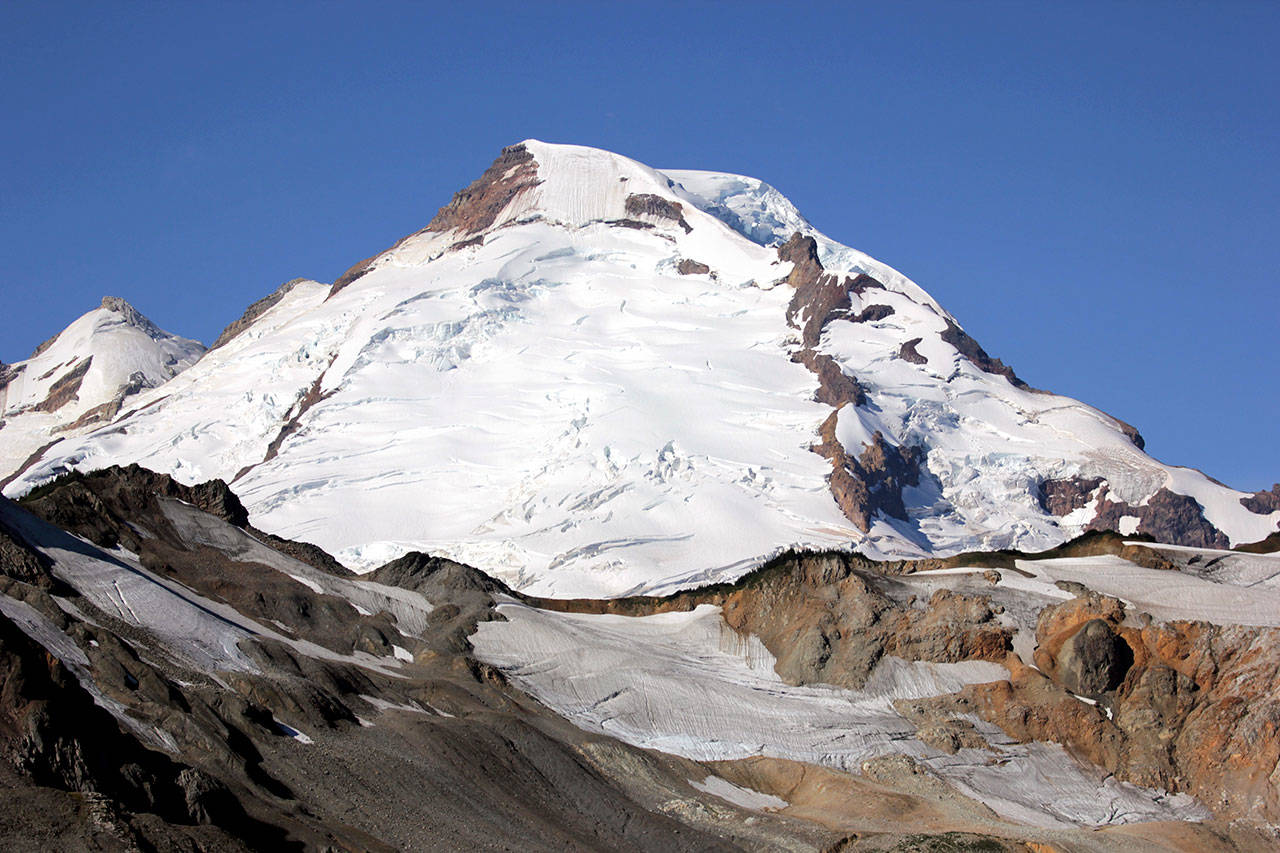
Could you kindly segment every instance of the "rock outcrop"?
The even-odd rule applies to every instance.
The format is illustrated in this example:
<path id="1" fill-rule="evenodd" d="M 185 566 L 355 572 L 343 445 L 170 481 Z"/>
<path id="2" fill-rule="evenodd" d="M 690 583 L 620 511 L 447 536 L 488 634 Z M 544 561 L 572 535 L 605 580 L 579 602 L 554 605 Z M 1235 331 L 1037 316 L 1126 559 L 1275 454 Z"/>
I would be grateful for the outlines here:
<path id="1" fill-rule="evenodd" d="M 1089 478 L 1076 475 L 1068 478 L 1043 480 L 1040 484 L 1036 496 L 1039 504 L 1044 511 L 1059 517 L 1067 515 L 1073 511 L 1082 508 L 1088 504 L 1103 481 L 1099 478 Z"/>
<path id="2" fill-rule="evenodd" d="M 1105 488 L 1099 498 L 1098 512 L 1087 528 L 1091 530 L 1120 530 L 1122 518 L 1137 517 L 1137 532 L 1151 535 L 1156 541 L 1198 547 L 1224 549 L 1230 546 L 1228 538 L 1204 517 L 1203 508 L 1194 498 L 1173 492 L 1166 488 L 1159 489 L 1142 505 L 1136 506 L 1114 499 Z"/>
<path id="3" fill-rule="evenodd" d="M 1270 491 L 1259 491 L 1250 496 L 1241 499 L 1241 504 L 1252 512 L 1264 515 L 1280 511 L 1280 483 L 1276 483 Z"/>
<path id="4" fill-rule="evenodd" d="M 210 347 L 210 351 L 219 348 L 234 338 L 250 326 L 262 315 L 277 304 L 295 287 L 307 279 L 295 278 L 283 284 L 269 295 L 254 302 L 245 310 L 241 317 L 229 324 L 219 335 Z"/>
<path id="5" fill-rule="evenodd" d="M 657 195 L 646 193 L 628 195 L 624 203 L 625 211 L 631 217 L 648 217 L 672 222 L 679 226 L 687 233 L 691 232 L 692 228 L 684 217 L 682 203 L 669 200 Z"/>

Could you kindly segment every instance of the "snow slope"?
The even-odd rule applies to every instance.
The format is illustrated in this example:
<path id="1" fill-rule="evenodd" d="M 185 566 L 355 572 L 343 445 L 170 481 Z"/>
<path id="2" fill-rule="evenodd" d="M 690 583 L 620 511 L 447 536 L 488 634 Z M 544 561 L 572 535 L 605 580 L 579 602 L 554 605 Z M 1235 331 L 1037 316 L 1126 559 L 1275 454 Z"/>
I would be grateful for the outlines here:
<path id="1" fill-rule="evenodd" d="M 167 381 L 195 363 L 206 350 L 200 343 L 164 332 L 122 299 L 107 296 L 100 307 L 81 316 L 60 333 L 44 344 L 29 359 L 0 368 L 0 418 L 4 418 L 0 439 L 0 477 L 12 472 L 36 449 L 74 429 L 72 425 L 83 418 L 91 420 L 96 409 L 106 421 L 116 413 L 102 408 L 113 408 L 127 398 Z M 57 394 L 60 383 L 69 393 Z"/>
<path id="2" fill-rule="evenodd" d="M 865 761 L 889 754 L 907 754 L 966 794 L 983 801 L 1002 817 L 1039 826 L 1053 827 L 1204 818 L 1209 814 L 1190 797 L 1143 789 L 1073 760 L 1059 745 L 1040 742 L 1015 743 L 994 726 L 972 719 L 988 743 L 987 749 L 963 748 L 951 756 L 917 739 L 915 726 L 895 710 L 893 701 L 949 694 L 967 684 L 1006 679 L 1009 673 L 1000 665 L 977 661 L 954 664 L 933 664 L 883 658 L 862 690 L 788 685 L 775 674 L 773 657 L 755 637 L 742 638 L 726 626 L 717 607 L 703 604 L 694 610 L 639 617 L 551 613 L 510 602 L 499 607 L 506 621 L 481 622 L 472 638 L 477 657 L 502 669 L 521 688 L 581 727 L 613 736 L 633 745 L 665 751 L 702 761 L 735 759 L 758 755 L 780 757 L 857 772 Z"/>
<path id="3" fill-rule="evenodd" d="M 259 528 L 321 545 L 355 568 L 370 568 L 410 550 L 426 550 L 482 567 L 523 590 L 561 596 L 615 595 L 735 577 L 783 547 L 854 547 L 875 555 L 913 555 L 1000 546 L 1045 548 L 1081 531 L 1089 518 L 1049 516 L 1037 503 L 1036 488 L 1047 477 L 1106 476 L 1113 496 L 1137 504 L 1164 486 L 1197 497 L 1210 521 L 1234 542 L 1261 540 L 1280 520 L 1245 511 L 1237 493 L 1195 472 L 1163 466 L 1137 449 L 1114 419 L 1074 400 L 1024 389 L 977 366 L 940 336 L 955 322 L 923 290 L 892 269 L 816 233 L 781 195 L 761 181 L 716 173 L 659 171 L 606 151 L 528 141 L 537 181 L 500 199 L 478 234 L 462 228 L 417 232 L 377 257 L 341 290 L 306 281 L 293 288 L 233 339 L 93 433 L 57 444 L 5 490 L 15 495 L 66 470 L 135 461 L 192 483 L 218 476 L 232 482 Z M 832 465 L 809 449 L 832 408 L 815 400 L 816 376 L 792 359 L 799 333 L 785 320 L 794 290 L 782 281 L 792 269 L 772 247 L 797 230 L 812 235 L 828 272 L 872 275 L 883 287 L 851 295 L 850 315 L 876 304 L 894 309 L 880 320 L 830 322 L 817 347 L 866 388 L 868 403 L 839 410 L 836 436 L 854 457 L 878 430 L 892 443 L 922 445 L 928 466 L 917 487 L 905 490 L 906 519 L 879 515 L 866 533 L 844 516 L 827 485 Z M 923 364 L 898 358 L 902 344 L 917 337 Z M 704 263 L 710 271 L 680 274 L 682 260 Z"/>

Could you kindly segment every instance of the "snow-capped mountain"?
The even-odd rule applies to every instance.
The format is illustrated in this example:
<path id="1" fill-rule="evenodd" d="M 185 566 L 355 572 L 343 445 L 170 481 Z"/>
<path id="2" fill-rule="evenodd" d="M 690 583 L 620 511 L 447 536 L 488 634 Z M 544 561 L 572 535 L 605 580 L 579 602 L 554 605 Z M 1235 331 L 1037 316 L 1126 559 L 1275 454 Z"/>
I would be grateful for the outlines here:
<path id="1" fill-rule="evenodd" d="M 218 477 L 232 483 L 260 529 L 321 545 L 355 568 L 371 568 L 412 549 L 433 552 L 486 568 L 518 588 L 556 596 L 615 595 L 735 577 L 785 547 L 855 548 L 873 556 L 915 556 L 991 547 L 1045 548 L 1095 526 L 1209 547 L 1261 540 L 1280 525 L 1275 504 L 1223 486 L 1197 471 L 1164 465 L 1144 453 L 1136 430 L 1080 402 L 1027 387 L 1007 366 L 987 355 L 927 293 L 896 271 L 815 231 L 780 193 L 758 180 L 720 173 L 656 170 L 610 152 L 530 141 L 511 147 L 422 230 L 356 266 L 332 285 L 296 280 L 252 307 L 193 368 L 128 400 L 108 425 L 60 440 L 30 464 L 0 430 L 13 496 L 66 471 L 134 461 L 192 483 Z"/>
<path id="2" fill-rule="evenodd" d="M 17 469 L 34 451 L 59 438 L 114 419 L 124 404 L 144 391 L 163 384 L 199 360 L 205 349 L 201 343 L 164 332 L 121 297 L 105 297 L 99 307 L 85 314 L 37 348 L 30 358 L 10 365 L 0 364 L 0 477 Z"/>

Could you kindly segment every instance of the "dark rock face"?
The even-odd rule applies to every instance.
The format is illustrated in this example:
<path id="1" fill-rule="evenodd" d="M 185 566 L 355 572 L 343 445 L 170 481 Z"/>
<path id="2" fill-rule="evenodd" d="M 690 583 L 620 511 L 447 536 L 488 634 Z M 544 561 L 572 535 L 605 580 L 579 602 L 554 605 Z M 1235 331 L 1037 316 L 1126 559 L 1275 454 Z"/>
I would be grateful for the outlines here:
<path id="1" fill-rule="evenodd" d="M 901 493 L 905 487 L 919 485 L 925 454 L 924 448 L 890 445 L 878 431 L 857 458 L 850 457 L 835 436 L 836 415 L 834 411 L 820 429 L 821 442 L 811 448 L 832 463 L 830 488 L 843 514 L 860 530 L 868 533 L 877 513 L 905 520 L 908 516 Z"/>
<path id="2" fill-rule="evenodd" d="M 36 411 L 47 412 L 53 412 L 75 399 L 84 377 L 90 368 L 93 358 L 91 356 L 77 363 L 72 369 L 54 382 L 45 399 L 33 407 Z"/>
<path id="3" fill-rule="evenodd" d="M 707 274 L 711 271 L 708 265 L 692 259 L 681 259 L 678 265 L 677 270 L 680 275 L 684 275 Z"/>
<path id="4" fill-rule="evenodd" d="M 26 365 L 15 366 L 0 362 L 0 392 L 3 392 L 12 381 L 25 370 Z"/>
<path id="5" fill-rule="evenodd" d="M 1194 498 L 1162 488 L 1149 498 L 1144 506 L 1133 506 L 1126 503 L 1107 500 L 1100 500 L 1098 513 L 1088 526 L 1088 530 L 1118 530 L 1122 517 L 1131 516 L 1139 518 L 1137 532 L 1151 535 L 1157 541 L 1165 543 L 1226 550 L 1230 544 L 1228 537 L 1205 518 L 1202 507 Z"/>
<path id="6" fill-rule="evenodd" d="M 211 823 L 263 832 L 264 836 L 278 834 L 248 817 L 220 781 L 144 747 L 130 734 L 122 731 L 115 719 L 98 706 L 61 663 L 23 633 L 6 617 L 0 614 L 0 759 L 20 777 L 37 785 L 74 792 L 105 795 L 129 811 L 153 813 L 178 824 Z"/>
<path id="7" fill-rule="evenodd" d="M 145 517 L 159 525 L 160 515 L 155 504 L 156 496 L 177 498 L 233 525 L 244 528 L 248 523 L 247 510 L 224 481 L 216 479 L 193 486 L 186 486 L 163 474 L 132 464 L 125 467 L 114 466 L 86 474 L 73 473 L 32 491 L 19 501 L 23 507 L 49 522 L 86 538 L 102 547 L 113 547 L 122 543 L 137 553 L 141 548 L 141 539 L 127 520 L 133 517 Z"/>
<path id="8" fill-rule="evenodd" d="M 625 211 L 631 217 L 648 216 L 671 221 L 678 225 L 687 233 L 691 232 L 692 228 L 685 219 L 683 215 L 683 206 L 678 202 L 674 202 L 657 195 L 644 193 L 646 194 L 632 194 L 627 197 L 625 203 Z"/>
<path id="9" fill-rule="evenodd" d="M 945 330 L 941 334 L 941 338 L 956 349 L 960 354 L 985 372 L 1004 376 L 1013 385 L 1020 388 L 1027 388 L 1027 384 L 1017 377 L 1013 370 L 997 358 L 991 358 L 978 343 L 951 320 L 947 318 Z"/>
<path id="10" fill-rule="evenodd" d="M 1092 495 L 1103 482 L 1101 478 L 1084 478 L 1077 475 L 1069 478 L 1044 480 L 1039 486 L 1037 493 L 1038 503 L 1044 511 L 1060 517 L 1087 505 Z"/>
<path id="11" fill-rule="evenodd" d="M 51 589 L 55 585 L 49 573 L 52 563 L 47 557 L 32 547 L 16 532 L 8 529 L 4 523 L 0 520 L 0 574 L 45 590 Z M 0 497 L 0 502 L 8 503 L 8 499 Z"/>
<path id="12" fill-rule="evenodd" d="M 225 344 L 249 327 L 262 315 L 277 304 L 295 287 L 306 279 L 297 278 L 284 283 L 272 293 L 252 303 L 245 311 L 241 317 L 226 327 L 210 347 L 210 351 Z"/>
<path id="13" fill-rule="evenodd" d="M 792 354 L 792 361 L 803 364 L 817 377 L 819 385 L 815 395 L 816 400 L 838 409 L 847 404 L 861 405 L 866 402 L 865 391 L 854 377 L 844 373 L 832 357 L 824 353 L 817 353 L 810 349 L 802 349 Z"/>
<path id="14" fill-rule="evenodd" d="M 1132 662 L 1132 653 L 1127 646 L 1112 630 L 1108 623 L 1100 619 L 1094 619 L 1085 623 L 1063 646 L 1057 659 L 1057 673 L 1064 686 L 1077 694 L 1095 697 L 1118 687 Z"/>
<path id="15" fill-rule="evenodd" d="M 375 582 L 424 592 L 435 607 L 409 637 L 391 612 L 363 613 L 342 597 L 294 580 L 286 570 L 244 560 L 240 533 L 188 506 L 177 510 L 152 490 L 164 484 L 159 474 L 119 468 L 93 475 L 64 477 L 26 506 L 49 518 L 74 518 L 81 535 L 109 531 L 120 541 L 135 527 L 149 534 L 135 543 L 146 576 L 161 576 L 181 599 L 219 604 L 219 616 L 250 632 L 238 645 L 257 669 L 197 672 L 157 633 L 99 611 L 72 579 L 64 593 L 76 608 L 64 610 L 47 594 L 11 577 L 0 577 L 0 594 L 29 604 L 86 657 L 69 670 L 7 617 L 0 617 L 0 844 L 28 850 L 35 838 L 56 837 L 49 849 L 200 850 L 588 849 L 730 850 L 828 847 L 841 837 L 823 828 L 760 816 L 760 826 L 745 826 L 702 804 L 686 780 L 710 769 L 581 731 L 508 685 L 500 673 L 473 658 L 467 638 L 479 620 L 494 618 L 494 594 L 512 592 L 471 567 L 413 553 L 376 571 Z M 72 813 L 51 829 L 41 809 L 67 800 L 100 805 L 93 814 Z M 141 734 L 95 704 L 85 686 L 101 692 Z M 72 537 L 30 519 L 29 524 L 50 542 L 67 543 Z M 177 759 L 150 750 L 144 736 L 153 730 Z M 136 573 L 102 553 L 106 572 Z M 21 506 L 3 505 L 6 520 L 23 513 Z M 79 843 L 102 835 L 104 820 L 109 830 L 106 843 Z M 104 516 L 87 517 L 92 497 Z M 691 808 L 669 810 L 673 795 Z M 164 620 L 163 608 L 142 617 Z M 392 643 L 408 646 L 411 662 Z M 342 654 L 315 654 L 316 645 Z M 273 624 L 270 635 L 254 626 Z"/>
<path id="16" fill-rule="evenodd" d="M 1280 483 L 1276 483 L 1270 491 L 1260 491 L 1249 497 L 1241 498 L 1241 503 L 1246 509 L 1258 514 L 1266 515 L 1280 510 Z"/>
<path id="17" fill-rule="evenodd" d="M 882 304 L 875 304 L 867 307 L 854 317 L 850 318 L 852 322 L 858 322 L 858 323 L 879 321 L 893 315 L 895 312 L 891 306 Z"/>
<path id="18" fill-rule="evenodd" d="M 899 349 L 898 357 L 913 364 L 927 364 L 928 360 L 926 357 L 919 353 L 916 347 L 923 339 L 917 337 L 904 342 Z"/>
<path id="19" fill-rule="evenodd" d="M 1134 426 L 1124 421 L 1109 415 L 1109 416 L 1137 448 L 1141 450 L 1145 448 L 1145 440 Z"/>
<path id="20" fill-rule="evenodd" d="M 859 406 L 867 402 L 866 393 L 855 377 L 845 374 L 831 356 L 815 351 L 826 323 L 841 317 L 856 322 L 872 322 L 893 315 L 892 306 L 878 304 L 869 306 L 854 317 L 846 317 L 851 304 L 850 294 L 884 286 L 865 274 L 843 280 L 826 273 L 818 257 L 816 239 L 797 232 L 777 249 L 780 261 L 794 264 L 785 281 L 796 291 L 787 309 L 787 324 L 801 330 L 801 347 L 791 354 L 792 361 L 805 365 L 820 380 L 815 399 L 836 409 L 819 428 L 819 442 L 810 449 L 829 460 L 832 466 L 829 487 L 844 516 L 863 532 L 868 532 L 877 512 L 900 519 L 908 518 L 901 494 L 904 487 L 918 485 L 926 451 L 919 447 L 894 447 L 878 431 L 856 459 L 841 445 L 835 434 L 838 410 L 848 404 Z"/>
<path id="21" fill-rule="evenodd" d="M 817 346 L 824 326 L 833 319 L 836 312 L 850 309 L 851 303 L 849 295 L 851 279 L 841 283 L 838 277 L 824 273 L 817 255 L 817 245 L 815 239 L 796 232 L 787 242 L 777 248 L 780 261 L 793 263 L 793 268 L 785 281 L 796 291 L 787 309 L 787 323 L 793 327 L 801 329 L 803 348 L 810 349 Z M 803 326 L 797 326 L 797 319 L 803 317 Z"/>

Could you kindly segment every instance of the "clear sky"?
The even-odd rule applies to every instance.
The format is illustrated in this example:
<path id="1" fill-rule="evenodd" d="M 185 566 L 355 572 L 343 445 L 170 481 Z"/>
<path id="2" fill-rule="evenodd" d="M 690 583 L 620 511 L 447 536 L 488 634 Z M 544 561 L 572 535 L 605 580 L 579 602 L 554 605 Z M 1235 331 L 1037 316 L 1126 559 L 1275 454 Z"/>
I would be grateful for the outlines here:
<path id="1" fill-rule="evenodd" d="M 1280 476 L 1280 3 L 1211 2 L 665 3 L 69 3 L 11 0 L 0 5 L 0 261 L 0 359 L 13 362 L 108 294 L 124 296 L 165 329 L 209 342 L 251 302 L 294 276 L 330 281 L 354 263 L 424 225 L 453 192 L 478 175 L 504 145 L 529 137 L 608 148 L 657 167 L 714 169 L 758 176 L 777 186 L 823 231 L 898 268 L 929 290 L 984 346 L 1036 386 L 1078 397 L 1139 426 L 1157 458 L 1202 469 L 1238 488 L 1266 488 Z"/>

